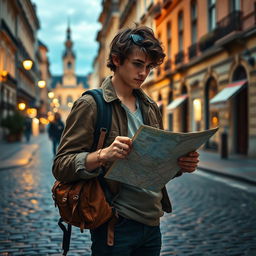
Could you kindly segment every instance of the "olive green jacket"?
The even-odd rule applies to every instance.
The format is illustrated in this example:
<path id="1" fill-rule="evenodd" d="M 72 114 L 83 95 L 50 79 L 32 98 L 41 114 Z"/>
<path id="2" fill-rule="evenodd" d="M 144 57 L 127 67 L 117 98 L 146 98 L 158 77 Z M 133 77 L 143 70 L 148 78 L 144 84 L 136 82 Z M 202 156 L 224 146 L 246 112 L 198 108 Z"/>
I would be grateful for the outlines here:
<path id="1" fill-rule="evenodd" d="M 74 104 L 70 113 L 67 119 L 65 128 L 63 132 L 57 154 L 55 158 L 52 170 L 55 178 L 60 181 L 66 182 L 70 182 L 82 179 L 89 179 L 97 176 L 100 172 L 100 168 L 93 171 L 87 171 L 85 167 L 86 158 L 92 146 L 94 134 L 94 128 L 96 124 L 97 112 L 97 108 L 96 103 L 91 95 L 86 94 L 80 97 Z M 101 87 L 103 91 L 103 96 L 105 101 L 112 104 L 112 123 L 110 132 L 107 138 L 105 146 L 109 146 L 117 136 L 127 136 L 128 132 L 128 123 L 125 111 L 122 107 L 121 103 L 116 94 L 111 82 L 111 77 L 106 78 Z M 144 123 L 146 125 L 158 128 L 163 129 L 162 118 L 157 104 L 153 101 L 140 89 L 135 89 L 134 92 L 139 99 L 141 109 Z M 171 212 L 172 210 L 170 201 L 165 186 L 162 190 L 163 195 L 162 204 L 163 210 L 166 212 Z M 119 183 L 107 180 L 113 193 L 117 193 Z"/>

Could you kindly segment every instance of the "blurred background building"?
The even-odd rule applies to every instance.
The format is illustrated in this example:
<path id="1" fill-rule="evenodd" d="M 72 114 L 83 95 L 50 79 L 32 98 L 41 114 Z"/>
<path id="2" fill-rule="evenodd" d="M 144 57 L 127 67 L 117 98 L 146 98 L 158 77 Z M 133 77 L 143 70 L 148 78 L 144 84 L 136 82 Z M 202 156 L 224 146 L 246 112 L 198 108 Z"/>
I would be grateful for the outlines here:
<path id="1" fill-rule="evenodd" d="M 143 85 L 144 90 L 158 103 L 162 113 L 165 129 L 181 132 L 197 131 L 220 126 L 219 132 L 206 144 L 206 149 L 221 153 L 224 158 L 229 154 L 240 154 L 246 156 L 256 156 L 256 21 L 256 0 L 236 0 L 144 0 L 133 1 L 123 0 L 104 0 L 102 4 L 102 11 L 99 18 L 102 28 L 98 33 L 97 40 L 99 44 L 98 53 L 94 61 L 94 70 L 90 77 L 90 87 L 98 87 L 103 79 L 111 73 L 106 67 L 109 45 L 114 34 L 123 27 L 131 27 L 143 24 L 151 27 L 162 43 L 166 53 L 165 62 L 157 69 L 153 71 Z"/>
<path id="2" fill-rule="evenodd" d="M 18 116 L 28 117 L 31 121 L 33 134 L 38 134 L 40 130 L 44 130 L 47 123 L 48 102 L 47 89 L 50 79 L 49 64 L 47 56 L 47 47 L 37 39 L 37 32 L 40 27 L 39 21 L 36 12 L 36 7 L 32 4 L 30 0 L 1 0 L 0 3 L 0 107 L 0 123 L 5 125 L 0 125 L 0 140 L 4 139 L 13 140 L 19 140 L 21 135 L 20 127 L 22 124 L 21 120 Z M 8 130 L 15 132 L 16 137 L 7 135 Z M 9 120 L 7 117 L 13 117 Z"/>
<path id="3" fill-rule="evenodd" d="M 51 92 L 50 97 L 52 98 L 51 105 L 53 112 L 59 112 L 61 115 L 63 121 L 65 121 L 70 111 L 74 101 L 79 98 L 82 94 L 84 92 L 88 89 L 87 76 L 80 76 L 76 75 L 75 70 L 75 66 L 76 56 L 73 50 L 73 43 L 71 37 L 71 30 L 69 24 L 67 30 L 67 35 L 65 43 L 65 49 L 62 57 L 63 67 L 63 75 L 59 76 L 52 75 Z"/>

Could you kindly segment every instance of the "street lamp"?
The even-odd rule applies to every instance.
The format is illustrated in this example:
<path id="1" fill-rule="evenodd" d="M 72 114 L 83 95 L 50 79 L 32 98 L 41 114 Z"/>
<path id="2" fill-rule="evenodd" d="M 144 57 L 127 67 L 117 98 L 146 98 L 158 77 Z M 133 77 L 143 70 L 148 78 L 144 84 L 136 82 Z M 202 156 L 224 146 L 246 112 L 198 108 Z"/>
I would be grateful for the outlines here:
<path id="1" fill-rule="evenodd" d="M 54 93 L 52 92 L 48 92 L 48 96 L 51 100 L 54 96 Z"/>
<path id="2" fill-rule="evenodd" d="M 0 73 L 0 81 L 6 81 L 6 79 L 8 75 L 8 71 L 4 70 L 3 69 Z"/>
<path id="3" fill-rule="evenodd" d="M 22 102 L 18 104 L 18 108 L 21 112 L 22 111 L 26 108 L 26 104 L 23 102 Z"/>
<path id="4" fill-rule="evenodd" d="M 32 60 L 27 59 L 23 61 L 23 66 L 25 70 L 31 70 L 31 69 L 33 65 L 33 64 Z"/>
<path id="5" fill-rule="evenodd" d="M 38 87 L 41 88 L 45 88 L 46 84 L 47 83 L 43 80 L 39 80 L 41 81 L 38 81 Z"/>

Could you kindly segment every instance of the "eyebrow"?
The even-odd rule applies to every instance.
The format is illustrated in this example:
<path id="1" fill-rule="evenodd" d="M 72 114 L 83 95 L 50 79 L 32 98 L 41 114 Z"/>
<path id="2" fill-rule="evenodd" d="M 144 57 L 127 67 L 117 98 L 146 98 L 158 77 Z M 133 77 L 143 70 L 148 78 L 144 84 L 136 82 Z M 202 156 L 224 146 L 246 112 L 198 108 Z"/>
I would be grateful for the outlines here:
<path id="1" fill-rule="evenodd" d="M 140 62 L 144 64 L 146 62 L 140 59 L 132 59 L 132 61 L 136 61 Z"/>
<path id="2" fill-rule="evenodd" d="M 136 61 L 141 63 L 144 64 L 145 64 L 145 61 L 144 61 L 140 59 L 132 59 L 132 61 Z M 154 62 L 152 62 L 147 65 L 147 66 L 154 65 Z"/>

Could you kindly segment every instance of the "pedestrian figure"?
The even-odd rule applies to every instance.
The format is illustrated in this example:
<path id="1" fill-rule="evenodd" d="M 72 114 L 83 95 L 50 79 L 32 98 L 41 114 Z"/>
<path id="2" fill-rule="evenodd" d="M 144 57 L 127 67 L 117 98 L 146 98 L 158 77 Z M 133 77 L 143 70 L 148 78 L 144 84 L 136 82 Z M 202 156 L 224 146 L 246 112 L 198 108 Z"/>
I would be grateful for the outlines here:
<path id="1" fill-rule="evenodd" d="M 49 137 L 52 142 L 52 144 L 53 154 L 56 155 L 56 150 L 59 144 L 64 127 L 64 123 L 62 122 L 60 113 L 55 113 L 54 116 L 54 120 L 51 122 L 50 123 L 48 127 L 48 133 Z"/>
<path id="2" fill-rule="evenodd" d="M 32 125 L 31 118 L 27 117 L 26 116 L 24 123 L 24 133 L 27 144 L 30 140 L 30 139 L 32 132 Z"/>
<path id="3" fill-rule="evenodd" d="M 144 124 L 163 129 L 162 118 L 157 104 L 143 92 L 140 88 L 151 70 L 163 63 L 165 55 L 160 43 L 150 28 L 144 26 L 133 29 L 129 28 L 119 31 L 112 41 L 107 66 L 113 71 L 113 75 L 105 79 L 101 86 L 105 100 L 112 105 L 112 125 L 104 148 L 90 153 L 93 141 L 97 108 L 96 103 L 91 95 L 87 94 L 79 98 L 75 103 L 68 117 L 58 151 L 53 164 L 53 173 L 56 179 L 63 182 L 70 182 L 82 179 L 88 179 L 98 176 L 101 171 L 106 171 L 116 159 L 125 159 L 129 154 L 132 146 L 132 137 L 140 125 Z M 155 192 L 142 189 L 122 183 L 106 180 L 111 190 L 113 197 L 113 205 L 117 212 L 118 219 L 114 229 L 114 246 L 107 245 L 107 223 L 91 231 L 92 248 L 92 255 L 102 256 L 107 255 L 118 256 L 122 255 L 153 256 L 160 255 L 161 246 L 160 217 L 166 212 L 171 212 L 171 205 L 165 186 L 161 191 Z M 180 167 L 179 176 L 185 172 L 194 172 L 197 166 L 199 153 L 192 152 L 177 160 Z"/>

